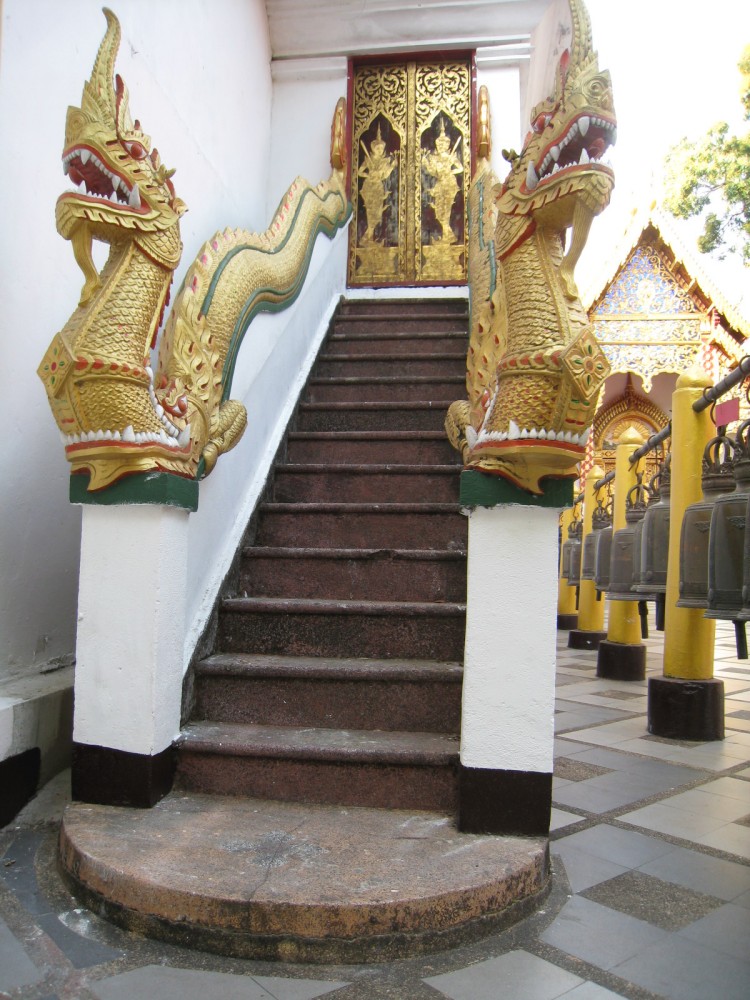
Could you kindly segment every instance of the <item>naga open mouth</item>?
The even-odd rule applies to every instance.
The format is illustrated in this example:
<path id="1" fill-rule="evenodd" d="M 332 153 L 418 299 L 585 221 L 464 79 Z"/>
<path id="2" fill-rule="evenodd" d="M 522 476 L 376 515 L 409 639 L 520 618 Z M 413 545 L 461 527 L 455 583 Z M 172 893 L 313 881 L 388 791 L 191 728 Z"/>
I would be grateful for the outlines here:
<path id="1" fill-rule="evenodd" d="M 141 199 L 138 184 L 132 184 L 120 175 L 107 167 L 90 147 L 80 145 L 74 147 L 63 155 L 63 171 L 78 188 L 83 184 L 87 195 L 107 201 L 118 207 L 126 207 L 135 211 L 141 210 Z M 77 190 L 76 194 L 83 193 Z"/>
<path id="2" fill-rule="evenodd" d="M 163 426 L 158 429 L 136 430 L 131 424 L 121 429 L 98 428 L 69 434 L 61 433 L 61 437 L 67 451 L 76 451 L 76 446 L 98 443 L 147 446 L 152 445 L 160 445 L 172 451 L 184 451 L 190 448 L 190 424 L 186 423 L 184 427 L 180 428 L 170 421 L 155 394 L 153 383 L 153 373 L 150 367 L 146 367 L 142 370 L 148 378 L 148 390 L 151 403 L 158 421 Z M 95 360 L 90 367 L 95 370 L 98 364 Z"/>
<path id="3" fill-rule="evenodd" d="M 568 168 L 586 166 L 593 164 L 612 170 L 611 162 L 601 160 L 605 153 L 616 141 L 616 124 L 608 119 L 593 115 L 581 115 L 571 123 L 563 137 L 546 151 L 538 167 L 533 162 L 528 165 L 526 179 L 526 186 L 529 191 L 535 190 L 539 184 L 545 182 Z"/>

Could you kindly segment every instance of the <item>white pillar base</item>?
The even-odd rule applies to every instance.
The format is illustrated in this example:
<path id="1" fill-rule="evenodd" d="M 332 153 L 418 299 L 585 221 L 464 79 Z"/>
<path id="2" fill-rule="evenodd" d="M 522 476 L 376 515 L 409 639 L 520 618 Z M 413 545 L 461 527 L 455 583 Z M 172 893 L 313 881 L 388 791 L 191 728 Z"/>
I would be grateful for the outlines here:
<path id="1" fill-rule="evenodd" d="M 549 830 L 553 760 L 556 641 L 558 509 L 513 504 L 474 508 L 469 515 L 468 589 L 461 732 L 461 828 L 478 832 L 540 834 Z"/>
<path id="2" fill-rule="evenodd" d="M 83 506 L 75 693 L 74 742 L 154 757 L 170 746 L 179 732 L 182 689 L 187 561 L 188 511 L 172 507 L 153 505 Z"/>

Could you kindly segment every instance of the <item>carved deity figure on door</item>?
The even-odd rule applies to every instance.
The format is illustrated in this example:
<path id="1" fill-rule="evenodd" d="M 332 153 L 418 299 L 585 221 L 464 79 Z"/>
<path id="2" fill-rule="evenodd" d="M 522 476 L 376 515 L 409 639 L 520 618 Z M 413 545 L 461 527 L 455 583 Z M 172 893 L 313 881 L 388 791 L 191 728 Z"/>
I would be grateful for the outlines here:
<path id="1" fill-rule="evenodd" d="M 445 131 L 445 123 L 441 120 L 441 132 L 435 140 L 435 152 L 423 150 L 422 155 L 423 168 L 427 174 L 436 180 L 429 192 L 429 199 L 435 213 L 435 217 L 441 228 L 442 235 L 437 243 L 454 244 L 458 241 L 451 227 L 451 216 L 455 200 L 459 190 L 459 184 L 456 175 L 463 173 L 463 165 L 457 155 L 457 150 L 462 137 L 459 135 L 453 148 L 449 137 Z"/>
<path id="2" fill-rule="evenodd" d="M 381 223 L 386 205 L 386 200 L 390 193 L 386 187 L 386 183 L 396 167 L 396 158 L 394 154 L 385 155 L 386 145 L 382 139 L 380 127 L 378 127 L 377 136 L 372 142 L 369 153 L 363 141 L 361 142 L 365 158 L 358 171 L 358 176 L 364 178 L 360 191 L 366 214 L 366 227 L 362 242 L 369 243 L 374 242 L 374 230 Z"/>

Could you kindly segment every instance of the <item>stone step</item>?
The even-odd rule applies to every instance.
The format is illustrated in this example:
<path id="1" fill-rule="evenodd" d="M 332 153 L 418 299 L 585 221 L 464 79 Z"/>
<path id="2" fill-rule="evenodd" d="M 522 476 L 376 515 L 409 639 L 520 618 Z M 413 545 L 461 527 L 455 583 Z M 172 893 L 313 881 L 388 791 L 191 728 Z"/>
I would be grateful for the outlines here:
<path id="1" fill-rule="evenodd" d="M 184 728 L 178 742 L 176 786 L 189 791 L 301 802 L 398 809 L 403 808 L 438 810 L 451 813 L 457 810 L 457 771 L 459 746 L 458 737 L 439 733 L 304 728 L 228 723 L 194 722 Z"/>
<path id="2" fill-rule="evenodd" d="M 418 538 L 420 548 L 465 551 L 467 531 L 466 518 L 461 515 L 457 504 L 445 503 L 351 503 L 321 502 L 317 503 L 264 503 L 260 508 L 261 515 L 256 540 L 259 545 L 294 547 L 306 546 L 342 548 L 410 548 Z"/>
<path id="3" fill-rule="evenodd" d="M 297 412 L 297 429 L 309 431 L 334 430 L 443 430 L 446 414 L 452 400 L 436 401 L 356 402 L 300 403 Z"/>
<path id="4" fill-rule="evenodd" d="M 390 299 L 342 299 L 336 317 L 365 316 L 381 321 L 388 318 L 444 316 L 468 316 L 468 298 L 460 297 L 432 300 L 417 297 L 409 299 L 394 298 Z"/>
<path id="5" fill-rule="evenodd" d="M 246 959 L 326 963 L 381 962 L 456 946 L 501 929 L 539 908 L 549 880 L 547 839 L 460 834 L 449 817 L 440 813 L 317 805 L 173 792 L 151 810 L 73 803 L 65 811 L 60 834 L 60 865 L 67 882 L 86 906 L 129 930 L 202 951 L 211 951 Z"/>
<path id="6" fill-rule="evenodd" d="M 464 553 L 449 550 L 296 548 L 251 546 L 244 549 L 240 566 L 239 591 L 247 596 L 306 598 L 324 597 L 328 599 L 355 600 L 466 601 L 466 557 Z"/>
<path id="7" fill-rule="evenodd" d="M 365 334 L 374 330 L 382 330 L 385 325 L 392 325 L 407 337 L 412 333 L 461 333 L 466 337 L 468 329 L 468 319 L 466 315 L 445 313 L 428 316 L 424 315 L 394 315 L 363 314 L 354 315 L 338 315 L 334 321 L 333 331 L 338 334 Z"/>
<path id="8" fill-rule="evenodd" d="M 225 652 L 247 652 L 297 656 L 360 656 L 382 658 L 432 659 L 459 662 L 463 657 L 465 625 L 465 605 L 454 602 L 418 602 L 235 597 L 221 601 L 218 628 L 219 648 Z"/>
<path id="9" fill-rule="evenodd" d="M 308 402 L 377 401 L 420 401 L 436 399 L 459 399 L 465 396 L 465 374 L 457 374 L 453 376 L 388 376 L 320 378 L 312 376 L 308 381 L 304 399 Z"/>
<path id="10" fill-rule="evenodd" d="M 449 353 L 461 355 L 461 363 L 465 362 L 468 345 L 466 329 L 444 332 L 432 332 L 414 331 L 403 333 L 394 328 L 395 323 L 387 322 L 388 329 L 374 329 L 370 332 L 360 333 L 349 333 L 345 326 L 341 332 L 334 332 L 325 341 L 320 358 L 325 360 L 329 355 L 343 354 L 350 356 L 389 354 L 402 355 L 414 359 L 427 355 Z"/>
<path id="11" fill-rule="evenodd" d="M 366 503 L 409 502 L 459 502 L 459 469 L 454 465 L 340 465 L 328 464 L 288 464 L 277 467 L 274 474 L 273 495 L 275 500 L 283 502 L 324 502 L 334 496 L 338 502 Z"/>
<path id="12" fill-rule="evenodd" d="M 459 471 L 458 454 L 451 446 L 444 431 L 295 431 L 289 432 L 287 440 L 287 462 L 304 464 L 327 463 L 362 465 L 370 464 L 417 465 L 455 464 L 456 477 Z"/>
<path id="13" fill-rule="evenodd" d="M 329 353 L 319 356 L 314 369 L 314 378 L 364 377 L 387 377 L 407 374 L 411 377 L 450 377 L 461 371 L 465 360 L 465 351 L 445 352 L 419 356 L 394 353 L 390 354 L 365 354 Z"/>
<path id="14" fill-rule="evenodd" d="M 392 730 L 457 733 L 459 729 L 462 669 L 461 664 L 419 660 L 392 660 L 296 657 L 224 653 L 211 656 L 196 665 L 194 721 L 245 723 L 278 726 L 322 727 L 331 729 Z"/>

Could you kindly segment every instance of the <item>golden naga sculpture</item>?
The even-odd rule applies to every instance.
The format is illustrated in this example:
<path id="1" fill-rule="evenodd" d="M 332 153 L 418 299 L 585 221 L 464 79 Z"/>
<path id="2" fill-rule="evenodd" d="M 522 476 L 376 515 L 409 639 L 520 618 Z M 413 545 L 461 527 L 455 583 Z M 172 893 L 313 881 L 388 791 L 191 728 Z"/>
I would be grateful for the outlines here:
<path id="1" fill-rule="evenodd" d="M 612 167 L 601 159 L 617 137 L 610 74 L 598 70 L 597 54 L 593 51 L 589 16 L 581 0 L 570 0 L 573 31 L 571 48 L 562 55 L 557 71 L 554 95 L 535 108 L 522 152 L 503 153 L 512 166 L 503 184 L 497 184 L 489 166 L 489 112 L 486 92 L 479 95 L 479 161 L 469 197 L 471 324 L 467 377 L 468 399 L 450 405 L 445 430 L 467 467 L 502 476 L 532 493 L 540 493 L 543 477 L 576 477 L 594 416 L 599 390 L 610 369 L 577 293 L 573 272 L 585 244 L 593 218 L 607 206 L 614 183 Z M 567 253 L 564 248 L 564 232 L 571 229 Z M 495 212 L 494 246 L 489 238 Z"/>
<path id="2" fill-rule="evenodd" d="M 231 228 L 215 234 L 203 247 L 185 276 L 161 340 L 155 374 L 149 362 L 182 250 L 178 219 L 186 210 L 148 137 L 130 117 L 127 91 L 119 76 L 112 78 L 121 34 L 116 16 L 105 8 L 107 28 L 79 108 L 70 107 L 67 113 L 63 170 L 80 190 L 66 192 L 57 200 L 56 217 L 58 232 L 71 242 L 85 281 L 77 309 L 51 343 L 39 368 L 73 473 L 89 473 L 88 490 L 101 490 L 126 475 L 157 471 L 194 479 L 210 473 L 219 455 L 236 445 L 247 423 L 244 405 L 228 398 L 237 354 L 249 323 L 260 309 L 279 309 L 293 301 L 304 281 L 316 236 L 322 231 L 330 237 L 345 223 L 350 211 L 345 191 L 345 102 L 337 104 L 331 135 L 331 178 L 314 189 L 300 177 L 289 188 L 269 229 L 261 235 Z M 90 252 L 94 238 L 110 245 L 109 258 L 98 274 Z"/>

